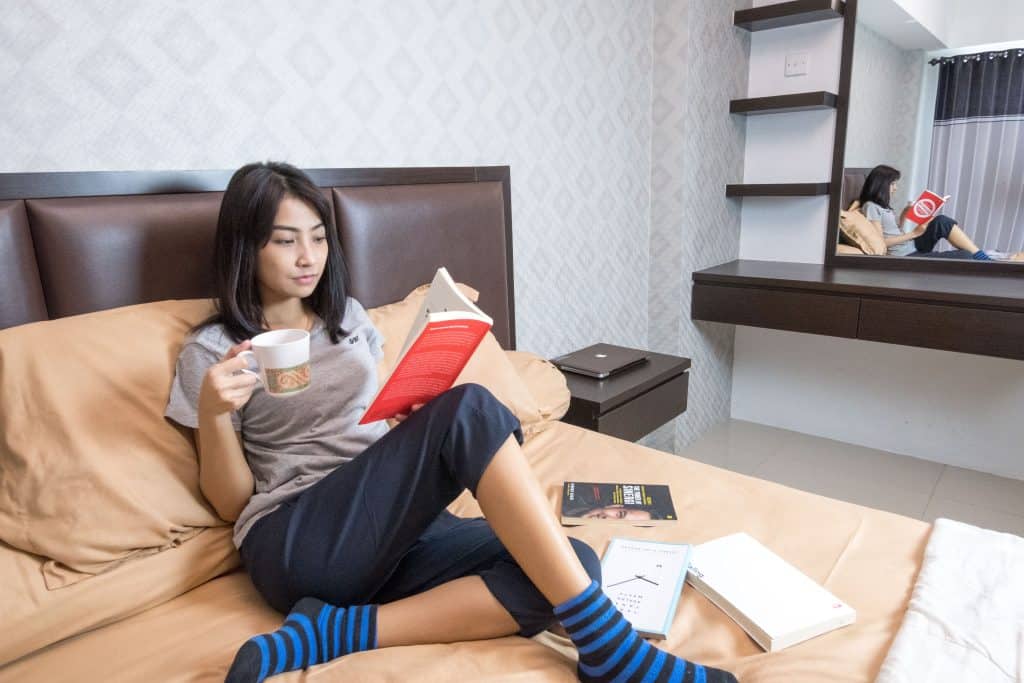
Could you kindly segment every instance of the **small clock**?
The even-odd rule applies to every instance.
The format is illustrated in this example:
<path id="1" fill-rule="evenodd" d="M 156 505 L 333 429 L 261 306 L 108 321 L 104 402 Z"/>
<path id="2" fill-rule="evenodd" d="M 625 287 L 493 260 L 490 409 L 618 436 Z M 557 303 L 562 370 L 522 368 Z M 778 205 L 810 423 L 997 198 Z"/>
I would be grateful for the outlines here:
<path id="1" fill-rule="evenodd" d="M 686 577 L 691 547 L 687 544 L 666 543 L 653 541 L 613 538 L 602 559 L 602 586 L 604 591 L 640 635 L 661 640 L 667 637 Z"/>

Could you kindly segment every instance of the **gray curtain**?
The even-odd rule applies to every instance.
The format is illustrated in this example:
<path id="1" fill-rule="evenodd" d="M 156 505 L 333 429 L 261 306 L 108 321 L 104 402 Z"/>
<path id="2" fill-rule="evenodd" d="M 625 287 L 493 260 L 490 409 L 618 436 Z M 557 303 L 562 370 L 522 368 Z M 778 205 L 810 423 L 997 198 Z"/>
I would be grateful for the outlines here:
<path id="1" fill-rule="evenodd" d="M 928 189 L 953 196 L 941 212 L 954 218 L 982 249 L 1009 252 L 1024 250 L 1024 50 L 1006 50 L 932 60 L 940 70 L 935 111 Z M 946 250 L 952 247 L 943 241 L 937 250 Z"/>

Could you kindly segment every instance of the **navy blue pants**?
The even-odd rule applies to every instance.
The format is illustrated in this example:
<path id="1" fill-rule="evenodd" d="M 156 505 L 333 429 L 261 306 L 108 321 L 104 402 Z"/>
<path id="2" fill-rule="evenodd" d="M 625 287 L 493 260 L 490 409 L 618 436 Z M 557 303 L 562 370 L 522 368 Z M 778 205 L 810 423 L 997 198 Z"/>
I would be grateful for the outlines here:
<path id="1" fill-rule="evenodd" d="M 957 224 L 957 220 L 941 214 L 934 217 L 927 227 L 924 233 L 914 240 L 915 251 L 909 256 L 922 256 L 948 258 L 971 259 L 972 253 L 959 249 L 943 252 L 933 252 L 936 245 L 941 239 L 948 239 L 952 230 Z"/>
<path id="2" fill-rule="evenodd" d="M 338 606 L 392 602 L 466 575 L 477 575 L 520 626 L 520 635 L 531 636 L 554 624 L 553 608 L 520 568 L 483 518 L 462 519 L 444 509 L 467 488 L 475 495 L 480 478 L 497 450 L 512 433 L 521 445 L 523 439 L 518 419 L 483 386 L 467 384 L 454 387 L 423 406 L 356 457 L 260 520 L 248 531 L 241 548 L 242 561 L 259 593 L 277 610 L 286 614 L 301 597 L 312 596 Z M 569 539 L 589 576 L 600 581 L 600 563 L 594 551 L 584 542 Z"/>

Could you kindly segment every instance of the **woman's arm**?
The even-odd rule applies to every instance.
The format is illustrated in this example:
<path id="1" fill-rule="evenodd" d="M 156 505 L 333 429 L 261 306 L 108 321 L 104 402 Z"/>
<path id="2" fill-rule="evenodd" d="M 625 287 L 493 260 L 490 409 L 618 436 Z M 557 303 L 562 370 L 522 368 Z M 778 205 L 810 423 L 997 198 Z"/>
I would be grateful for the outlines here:
<path id="1" fill-rule="evenodd" d="M 195 439 L 200 463 L 199 480 L 200 490 L 213 506 L 220 518 L 230 522 L 236 521 L 253 493 L 254 479 L 244 457 L 239 433 L 234 430 L 228 414 L 206 416 L 200 411 L 199 429 L 195 431 Z"/>
<path id="2" fill-rule="evenodd" d="M 909 232 L 903 233 L 899 235 L 890 235 L 884 232 L 880 221 L 871 221 L 883 234 L 884 241 L 887 247 L 892 246 L 914 240 L 924 233 L 927 223 L 920 226 Z"/>
<path id="3" fill-rule="evenodd" d="M 231 412 L 240 409 L 249 399 L 257 381 L 251 374 L 234 374 L 247 366 L 245 359 L 236 356 L 251 343 L 246 341 L 232 348 L 220 362 L 210 367 L 204 377 L 198 400 L 198 429 L 195 434 L 200 468 L 199 487 L 221 518 L 227 521 L 236 521 L 253 493 L 255 480 L 245 459 L 239 433 L 235 431 L 231 418 Z"/>

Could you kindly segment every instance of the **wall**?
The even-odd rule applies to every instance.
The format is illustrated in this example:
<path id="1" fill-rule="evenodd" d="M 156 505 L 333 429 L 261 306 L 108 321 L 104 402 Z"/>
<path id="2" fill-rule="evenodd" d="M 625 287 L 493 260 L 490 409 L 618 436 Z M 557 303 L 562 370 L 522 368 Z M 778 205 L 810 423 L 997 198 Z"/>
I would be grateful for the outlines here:
<path id="1" fill-rule="evenodd" d="M 852 68 L 850 105 L 844 163 L 846 167 L 873 167 L 879 164 L 887 164 L 901 170 L 904 177 L 890 205 L 903 208 L 912 192 L 915 199 L 923 185 L 915 182 L 914 151 L 915 135 L 921 99 L 923 51 L 917 50 L 903 50 L 858 21 Z"/>
<path id="2" fill-rule="evenodd" d="M 550 357 L 599 341 L 676 350 L 694 358 L 693 391 L 688 412 L 651 439 L 669 451 L 729 414 L 732 331 L 700 330 L 689 323 L 689 272 L 737 256 L 739 209 L 725 201 L 719 186 L 740 173 L 744 131 L 726 116 L 728 100 L 746 87 L 746 37 L 731 27 L 731 4 L 714 0 L 483 0 L 476 2 L 409 0 L 393 3 L 233 0 L 222 2 L 143 0 L 139 2 L 32 0 L 5 7 L 0 44 L 0 172 L 232 168 L 253 160 L 281 159 L 306 167 L 508 164 L 511 168 L 518 347 Z M 720 150 L 717 159 L 703 160 L 699 141 L 706 137 Z M 706 70 L 725 74 L 707 86 Z M 659 91 L 653 87 L 657 43 Z M 674 256 L 652 265 L 652 254 Z M 652 242 L 652 214 L 659 226 Z"/>
<path id="3" fill-rule="evenodd" d="M 732 389 L 732 417 L 908 455 L 1024 479 L 1024 461 L 1020 457 L 1020 417 L 1024 404 L 1024 363 L 962 354 L 737 326 Z M 741 257 L 754 259 L 823 262 L 827 200 L 814 199 L 745 201 L 742 214 Z M 785 155 L 786 177 L 817 176 L 830 165 L 832 145 L 821 140 L 826 123 L 801 114 L 759 118 L 778 119 L 758 130 L 747 128 L 746 173 L 765 180 L 779 155 Z M 816 83 L 838 82 L 838 71 L 818 74 L 816 65 L 833 65 L 840 47 L 841 32 L 830 22 L 761 32 L 772 37 L 764 41 L 756 34 L 751 45 L 751 91 L 758 72 L 780 80 L 786 50 L 809 49 L 812 73 L 806 77 Z M 792 144 L 782 148 L 766 136 L 778 136 Z M 806 36 L 799 31 L 815 26 L 819 37 Z"/>
<path id="4" fill-rule="evenodd" d="M 693 323 L 690 318 L 692 272 L 735 259 L 739 251 L 740 206 L 724 197 L 724 186 L 742 177 L 745 126 L 743 117 L 728 116 L 729 101 L 746 92 L 749 34 L 732 26 L 732 3 L 715 0 L 660 0 L 655 3 L 653 128 L 652 132 L 650 276 L 651 287 L 648 305 L 651 350 L 691 357 L 688 411 L 651 435 L 642 443 L 677 452 L 714 424 L 729 418 L 732 365 L 733 329 L 723 326 Z"/>
<path id="5" fill-rule="evenodd" d="M 649 230 L 652 3 L 648 2 L 388 3 L 331 2 L 267 3 L 156 2 L 124 3 L 37 1 L 9 7 L 0 36 L 0 88 L 5 94 L 0 127 L 1 171 L 121 169 L 230 168 L 258 159 L 281 158 L 304 167 L 506 164 L 511 166 L 519 347 L 547 354 L 563 353 L 600 339 L 642 346 L 647 340 L 648 253 L 634 245 L 647 243 Z"/>

